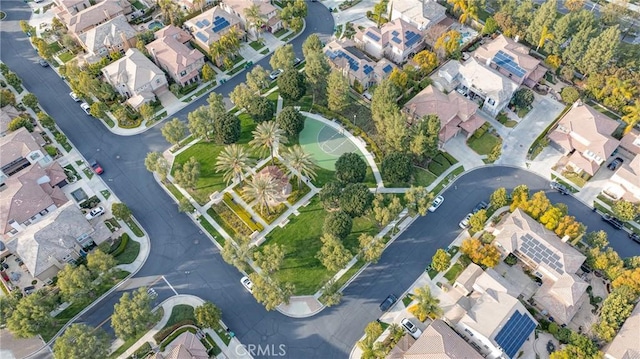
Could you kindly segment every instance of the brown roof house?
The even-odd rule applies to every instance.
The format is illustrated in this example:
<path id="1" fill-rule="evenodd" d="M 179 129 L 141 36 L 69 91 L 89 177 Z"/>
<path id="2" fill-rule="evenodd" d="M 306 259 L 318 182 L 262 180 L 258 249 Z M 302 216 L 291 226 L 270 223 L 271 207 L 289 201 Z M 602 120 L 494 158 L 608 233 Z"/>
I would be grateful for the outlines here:
<path id="1" fill-rule="evenodd" d="M 120 15 L 125 15 L 132 12 L 131 4 L 126 0 L 104 0 L 92 6 L 87 6 L 88 1 L 66 1 L 62 0 L 56 10 L 56 16 L 64 23 L 71 34 L 78 36 L 87 31 Z"/>
<path id="2" fill-rule="evenodd" d="M 121 95 L 128 98 L 127 103 L 135 109 L 139 108 L 142 104 L 156 100 L 156 94 L 167 89 L 167 80 L 163 71 L 137 49 L 128 49 L 124 57 L 104 67 L 102 71 L 105 78 Z"/>
<path id="3" fill-rule="evenodd" d="M 31 275 L 42 281 L 47 282 L 52 279 L 62 267 L 68 263 L 74 263 L 81 255 L 85 255 L 84 249 L 90 245 L 102 243 L 111 236 L 111 232 L 102 221 L 95 221 L 91 223 L 85 218 L 85 214 L 70 201 L 40 221 L 32 225 L 17 235 L 6 246 L 23 260 Z"/>
<path id="4" fill-rule="evenodd" d="M 640 358 L 640 331 L 640 304 L 636 304 L 636 305 L 630 316 L 626 320 L 613 340 L 604 351 L 605 352 L 604 359 L 635 359 Z"/>
<path id="5" fill-rule="evenodd" d="M 8 132 L 8 126 L 11 121 L 16 118 L 20 116 L 20 112 L 16 108 L 11 105 L 6 105 L 0 109 L 0 137 L 5 136 Z"/>
<path id="6" fill-rule="evenodd" d="M 632 202 L 640 202 L 640 131 L 634 129 L 623 137 L 618 148 L 619 153 L 624 155 L 628 158 L 631 158 L 631 162 L 626 160 L 618 168 L 610 178 L 608 186 L 605 188 L 604 193 L 615 199 L 623 198 Z"/>
<path id="7" fill-rule="evenodd" d="M 351 85 L 360 84 L 365 90 L 372 85 L 381 82 L 384 78 L 388 77 L 397 66 L 386 59 L 381 59 L 379 62 L 372 59 L 360 50 L 352 40 L 345 39 L 340 41 L 336 40 L 327 43 L 324 48 L 324 53 L 328 58 L 329 62 L 332 67 L 341 71 L 348 77 Z"/>
<path id="8" fill-rule="evenodd" d="M 441 320 L 435 320 L 424 330 L 422 334 L 416 341 L 404 354 L 403 359 L 480 359 L 484 357 L 479 353 L 446 323 Z"/>
<path id="9" fill-rule="evenodd" d="M 401 19 L 412 24 L 422 31 L 440 22 L 446 18 L 446 8 L 438 3 L 436 0 L 395 0 L 390 2 L 389 0 L 387 12 L 391 12 L 391 20 Z"/>
<path id="10" fill-rule="evenodd" d="M 529 55 L 529 48 L 503 35 L 500 35 L 491 41 L 477 48 L 473 53 L 473 57 L 482 63 L 498 71 L 519 85 L 523 84 L 529 87 L 534 87 L 546 72 L 546 68 L 539 63 L 541 61 Z"/>
<path id="11" fill-rule="evenodd" d="M 248 23 L 245 13 L 247 9 L 254 5 L 257 5 L 260 13 L 265 23 L 263 27 L 263 31 L 274 32 L 284 27 L 278 13 L 278 9 L 271 4 L 270 0 L 222 0 L 220 6 L 226 11 L 237 16 L 242 21 L 242 26 L 250 32 L 255 39 L 256 35 L 250 23 Z"/>
<path id="12" fill-rule="evenodd" d="M 168 25 L 155 33 L 156 40 L 146 45 L 146 49 L 158 66 L 165 70 L 174 81 L 182 86 L 200 81 L 200 72 L 205 62 L 205 56 L 199 51 L 189 47 L 187 44 L 192 37 L 189 33 L 172 25 Z"/>
<path id="13" fill-rule="evenodd" d="M 424 47 L 423 34 L 418 28 L 402 19 L 403 18 L 399 18 L 385 24 L 380 28 L 373 26 L 367 28 L 363 30 L 358 30 L 354 38 L 357 45 L 367 53 L 377 58 L 385 57 L 397 64 L 405 62 Z"/>
<path id="14" fill-rule="evenodd" d="M 87 53 L 85 56 L 86 62 L 93 63 L 98 61 L 112 52 L 122 52 L 126 51 L 130 48 L 134 48 L 137 41 L 137 36 L 138 32 L 130 25 L 124 15 L 120 15 L 113 18 L 108 21 L 90 29 L 83 33 L 77 36 L 80 42 Z"/>
<path id="15" fill-rule="evenodd" d="M 0 157 L 0 178 L 4 178 L 9 177 L 32 164 L 37 163 L 44 167 L 51 164 L 52 159 L 43 148 L 45 141 L 41 136 L 35 136 L 23 127 L 10 133 L 4 137 L 0 138 L 0 150 L 2 154 Z"/>
<path id="16" fill-rule="evenodd" d="M 478 105 L 474 102 L 454 91 L 447 94 L 441 92 L 431 85 L 429 85 L 405 104 L 402 110 L 407 116 L 409 123 L 414 124 L 425 116 L 430 115 L 437 115 L 441 123 L 441 129 L 439 135 L 440 144 L 443 144 L 451 138 L 461 132 L 468 138 L 479 128 L 483 125 L 485 121 L 477 115 Z"/>
<path id="17" fill-rule="evenodd" d="M 543 283 L 534 296 L 535 301 L 560 323 L 569 323 L 587 297 L 586 289 L 589 285 L 576 274 L 586 257 L 566 242 L 566 237 L 561 239 L 519 208 L 503 218 L 494 231 L 496 246 L 505 254 L 512 253 L 532 270 L 534 274 L 542 279 Z"/>
<path id="18" fill-rule="evenodd" d="M 577 173 L 587 172 L 592 177 L 619 145 L 620 141 L 611 136 L 619 126 L 617 122 L 578 100 L 559 122 L 555 128 L 548 136 L 554 146 L 563 152 L 567 157 L 560 161 L 566 162 L 565 167 L 568 167 Z"/>
<path id="19" fill-rule="evenodd" d="M 220 6 L 216 6 L 195 17 L 185 21 L 184 26 L 189 29 L 194 38 L 194 42 L 203 50 L 208 51 L 211 44 L 216 42 L 232 28 L 236 28 L 241 33 L 243 33 L 241 21 L 237 16 L 226 11 Z"/>
<path id="20" fill-rule="evenodd" d="M 168 347 L 164 352 L 151 355 L 148 359 L 208 359 L 209 356 L 205 347 L 193 333 L 189 332 L 184 332 L 171 342 Z"/>

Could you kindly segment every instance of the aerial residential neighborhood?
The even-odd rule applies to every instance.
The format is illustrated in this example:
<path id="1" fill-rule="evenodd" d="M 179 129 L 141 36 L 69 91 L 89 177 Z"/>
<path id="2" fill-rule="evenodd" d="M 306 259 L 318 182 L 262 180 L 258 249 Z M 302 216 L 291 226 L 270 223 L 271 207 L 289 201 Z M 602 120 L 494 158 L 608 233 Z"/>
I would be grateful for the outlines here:
<path id="1" fill-rule="evenodd" d="M 640 3 L 635 0 L 316 0 L 6 0 L 0 7 L 0 357 L 73 359 L 134 358 L 350 358 L 631 359 L 640 355 L 640 23 Z"/>

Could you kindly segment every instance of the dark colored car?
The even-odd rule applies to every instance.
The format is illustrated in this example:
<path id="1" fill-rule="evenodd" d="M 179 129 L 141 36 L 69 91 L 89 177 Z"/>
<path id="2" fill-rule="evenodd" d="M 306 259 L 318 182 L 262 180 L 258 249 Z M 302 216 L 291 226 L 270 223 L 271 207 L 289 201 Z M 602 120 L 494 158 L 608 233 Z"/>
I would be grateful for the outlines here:
<path id="1" fill-rule="evenodd" d="M 555 345 L 551 342 L 553 341 L 548 341 L 547 346 L 546 344 L 546 348 L 549 354 L 550 354 L 555 351 Z"/>
<path id="2" fill-rule="evenodd" d="M 96 160 L 92 160 L 90 163 L 90 165 L 93 170 L 96 174 L 101 175 L 104 171 L 102 167 L 100 165 Z"/>
<path id="3" fill-rule="evenodd" d="M 481 201 L 475 206 L 472 212 L 474 214 L 483 209 L 487 209 L 489 206 L 485 201 Z"/>
<path id="4" fill-rule="evenodd" d="M 27 286 L 29 287 L 25 287 L 24 290 L 25 295 L 29 295 L 33 293 L 35 291 L 35 287 L 33 286 Z"/>
<path id="5" fill-rule="evenodd" d="M 396 303 L 398 299 L 395 295 L 391 294 L 389 296 L 385 298 L 385 299 L 380 305 L 380 310 L 382 310 L 384 312 L 388 310 Z"/>
<path id="6" fill-rule="evenodd" d="M 9 267 L 9 265 L 8 264 L 3 262 L 3 263 L 0 264 L 0 270 L 8 269 Z"/>
<path id="7" fill-rule="evenodd" d="M 623 222 L 616 218 L 608 214 L 604 214 L 602 217 L 603 220 L 607 222 L 615 228 L 619 230 L 623 228 Z"/>
<path id="8" fill-rule="evenodd" d="M 18 257 L 17 258 L 16 256 L 15 261 L 19 266 L 21 266 L 25 263 Z"/>
<path id="9" fill-rule="evenodd" d="M 43 59 L 39 59 L 39 64 L 43 67 L 49 67 L 49 63 L 45 60 Z"/>
<path id="10" fill-rule="evenodd" d="M 566 186 L 556 182 L 551 182 L 551 188 L 556 190 L 564 195 L 567 195 L 571 193 Z"/>
<path id="11" fill-rule="evenodd" d="M 637 243 L 640 243 L 640 235 L 639 235 L 636 233 L 631 233 L 629 234 L 629 238 L 630 238 Z"/>
<path id="12" fill-rule="evenodd" d="M 623 163 L 623 159 L 619 157 L 617 157 L 607 166 L 610 170 L 614 170 L 616 169 Z"/>

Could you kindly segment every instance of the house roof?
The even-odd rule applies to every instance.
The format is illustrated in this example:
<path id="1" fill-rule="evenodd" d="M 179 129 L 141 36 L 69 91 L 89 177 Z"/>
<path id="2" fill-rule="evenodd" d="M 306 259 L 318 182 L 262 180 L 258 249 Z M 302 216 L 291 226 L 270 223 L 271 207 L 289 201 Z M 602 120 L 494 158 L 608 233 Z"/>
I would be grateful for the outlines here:
<path id="1" fill-rule="evenodd" d="M 97 54 L 102 47 L 112 47 L 121 45 L 133 38 L 135 38 L 138 33 L 128 22 L 124 15 L 120 15 L 108 21 L 86 31 L 86 32 L 79 35 L 79 40 L 84 43 L 86 50 L 92 54 Z"/>
<path id="2" fill-rule="evenodd" d="M 455 280 L 455 284 L 458 284 L 470 292 L 473 291 L 473 285 L 476 281 L 476 280 L 483 272 L 482 268 L 477 265 L 471 262 L 460 274 Z"/>
<path id="3" fill-rule="evenodd" d="M 581 153 L 576 151 L 571 154 L 568 158 L 568 162 L 574 165 L 583 170 L 592 176 L 596 173 L 600 166 L 597 162 L 591 160 L 584 157 Z"/>
<path id="4" fill-rule="evenodd" d="M 444 17 L 446 11 L 445 7 L 439 4 L 434 0 L 397 0 L 395 1 L 391 1 L 388 6 L 395 12 L 401 13 L 405 17 L 410 19 L 414 23 L 426 27 L 432 25 L 433 22 L 439 20 Z"/>
<path id="5" fill-rule="evenodd" d="M 611 343 L 605 351 L 605 357 L 611 359 L 635 359 L 640 358 L 640 340 L 638 340 L 638 333 L 640 333 L 640 304 L 637 303 L 631 314 L 624 323 Z"/>
<path id="6" fill-rule="evenodd" d="M 636 130 L 637 129 L 633 129 L 623 137 L 620 142 L 620 146 L 628 151 L 638 155 L 640 154 L 640 131 Z"/>
<path id="7" fill-rule="evenodd" d="M 471 58 L 459 66 L 459 73 L 466 81 L 469 85 L 474 87 L 474 91 L 479 91 L 483 94 L 493 99 L 497 102 L 509 101 L 517 89 L 518 85 L 506 77 L 495 70 L 483 65 L 474 58 Z"/>
<path id="8" fill-rule="evenodd" d="M 473 56 L 483 63 L 489 60 L 493 63 L 512 72 L 510 66 L 516 65 L 517 68 L 522 68 L 525 72 L 525 77 L 535 71 L 540 63 L 539 60 L 529 55 L 529 48 L 501 34 L 491 41 L 479 47 L 474 51 Z M 510 60 L 505 64 L 502 63 L 505 59 Z"/>
<path id="9" fill-rule="evenodd" d="M 189 28 L 195 39 L 205 44 L 209 45 L 219 40 L 221 36 L 227 33 L 230 28 L 240 24 L 240 20 L 237 16 L 226 11 L 219 6 L 216 6 L 185 22 L 185 26 Z"/>
<path id="10" fill-rule="evenodd" d="M 6 133 L 8 130 L 8 126 L 11 121 L 16 118 L 19 117 L 20 113 L 16 108 L 11 105 L 6 105 L 0 109 L 0 134 Z"/>
<path id="11" fill-rule="evenodd" d="M 562 241 L 552 232 L 547 229 L 540 223 L 524 213 L 522 209 L 518 208 L 503 218 L 496 228 L 496 240 L 504 250 L 510 253 L 517 251 L 528 258 L 539 266 L 544 268 L 550 273 L 554 273 L 554 277 L 559 277 L 566 273 L 575 273 L 579 268 L 581 264 L 585 261 L 586 257 L 570 245 Z"/>
<path id="12" fill-rule="evenodd" d="M 479 359 L 484 358 L 475 350 L 462 338 L 442 320 L 435 320 L 428 326 L 417 340 L 404 354 L 404 359 L 448 359 Z"/>
<path id="13" fill-rule="evenodd" d="M 205 347 L 193 333 L 189 332 L 184 332 L 171 342 L 168 349 L 164 354 L 158 353 L 151 356 L 150 359 L 208 359 L 209 356 Z"/>
<path id="14" fill-rule="evenodd" d="M 551 133 L 549 137 L 568 151 L 576 150 L 582 153 L 589 151 L 604 160 L 608 158 L 618 146 L 620 142 L 611 136 L 619 125 L 617 121 L 609 118 L 593 108 L 578 101 L 573 106 L 563 117 L 559 122 L 557 126 Z"/>
<path id="15" fill-rule="evenodd" d="M 119 3 L 119 1 L 113 0 L 106 0 L 82 10 L 68 17 L 63 17 L 62 21 L 66 21 L 67 27 L 71 33 L 80 34 L 89 28 L 106 21 L 106 20 L 124 12 L 123 8 Z"/>
<path id="16" fill-rule="evenodd" d="M 138 89 L 147 84 L 157 76 L 164 76 L 164 72 L 143 54 L 138 49 L 128 49 L 124 57 L 104 67 L 102 71 L 112 84 L 125 84 L 133 95 L 138 94 Z"/>
<path id="17" fill-rule="evenodd" d="M 188 43 L 192 38 L 191 34 L 186 31 L 182 29 L 172 25 L 168 25 L 156 31 L 154 34 L 155 39 L 161 39 L 167 37 L 171 37 L 183 44 Z"/>
<path id="18" fill-rule="evenodd" d="M 407 333 L 401 338 L 398 342 L 389 352 L 386 357 L 386 359 L 404 359 L 406 351 L 412 346 L 413 346 L 416 341 L 411 335 Z"/>
<path id="19" fill-rule="evenodd" d="M 183 71 L 185 71 L 192 65 L 204 59 L 204 55 L 199 51 L 188 47 L 183 42 L 179 40 L 179 32 L 173 35 L 158 37 L 152 42 L 146 45 L 146 48 L 150 54 L 154 57 L 159 64 L 173 74 L 179 74 Z M 186 35 L 190 38 L 190 35 Z"/>
<path id="20" fill-rule="evenodd" d="M 638 193 L 638 188 L 640 188 L 640 155 L 636 155 L 630 162 L 625 162 L 618 168 L 614 174 L 611 179 L 615 182 L 619 183 L 627 191 L 632 193 L 636 198 L 640 198 L 640 193 Z"/>
<path id="21" fill-rule="evenodd" d="M 269 0 L 223 0 L 224 4 L 235 11 L 243 17 L 245 14 L 245 10 L 254 5 L 258 5 L 261 14 L 266 17 L 270 14 L 277 11 L 277 8 L 270 3 Z"/>
<path id="22" fill-rule="evenodd" d="M 31 152 L 41 150 L 41 146 L 36 142 L 35 138 L 31 135 L 26 128 L 23 127 L 4 136 L 0 138 L 0 152 L 3 154 L 0 157 L 0 168 L 18 159 L 27 157 Z"/>
<path id="23" fill-rule="evenodd" d="M 376 61 L 373 60 L 355 46 L 357 45 L 351 40 L 347 39 L 341 41 L 335 40 L 327 43 L 324 48 L 324 52 L 327 56 L 330 62 L 336 67 L 340 69 L 348 68 L 351 74 L 356 78 L 360 80 L 373 77 L 376 65 Z"/>
<path id="24" fill-rule="evenodd" d="M 357 34 L 363 41 L 376 43 L 383 47 L 389 45 L 402 51 L 404 51 L 413 47 L 422 42 L 423 38 L 422 32 L 415 26 L 399 18 L 385 24 L 379 29 L 375 26 L 372 26 L 362 31 Z"/>
<path id="25" fill-rule="evenodd" d="M 496 271 L 492 268 L 488 268 L 480 274 L 476 279 L 472 286 L 474 291 L 476 291 L 479 293 L 485 292 L 490 289 L 498 291 L 507 293 L 514 297 L 518 297 L 521 293 L 517 288 L 503 277 Z"/>
<path id="26" fill-rule="evenodd" d="M 533 299 L 542 307 L 548 311 L 549 315 L 556 319 L 559 323 L 569 323 L 578 310 L 581 304 L 580 300 L 586 292 L 588 284 L 575 274 L 568 274 L 566 273 L 559 277 L 557 281 L 549 280 L 543 281 L 543 285 L 539 288 Z"/>

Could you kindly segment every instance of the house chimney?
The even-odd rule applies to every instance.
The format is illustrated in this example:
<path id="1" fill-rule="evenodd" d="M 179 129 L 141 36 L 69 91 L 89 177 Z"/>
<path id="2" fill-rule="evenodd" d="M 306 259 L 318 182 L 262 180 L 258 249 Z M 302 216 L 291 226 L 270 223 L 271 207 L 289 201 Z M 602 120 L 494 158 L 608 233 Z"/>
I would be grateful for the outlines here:
<path id="1" fill-rule="evenodd" d="M 120 36 L 123 42 L 123 46 L 125 53 L 130 47 L 129 40 L 127 38 L 124 32 L 120 32 Z"/>
<path id="2" fill-rule="evenodd" d="M 103 11 L 107 21 L 112 19 L 111 18 L 111 17 L 107 9 L 103 9 Z"/>
<path id="3" fill-rule="evenodd" d="M 152 47 L 150 50 L 151 50 L 151 54 L 153 58 L 155 63 L 158 64 L 157 55 L 156 57 L 156 52 L 155 48 Z"/>
<path id="4" fill-rule="evenodd" d="M 565 243 L 571 238 L 567 235 L 566 235 L 562 237 L 561 241 L 564 243 Z"/>

